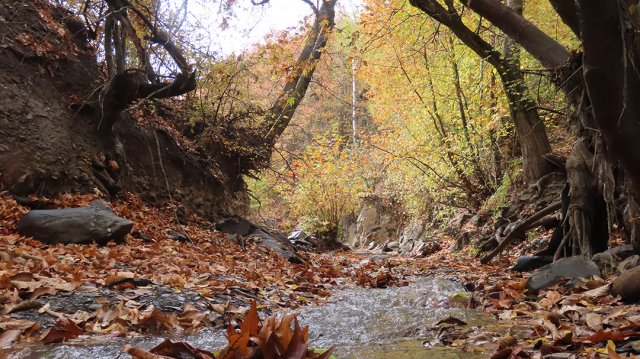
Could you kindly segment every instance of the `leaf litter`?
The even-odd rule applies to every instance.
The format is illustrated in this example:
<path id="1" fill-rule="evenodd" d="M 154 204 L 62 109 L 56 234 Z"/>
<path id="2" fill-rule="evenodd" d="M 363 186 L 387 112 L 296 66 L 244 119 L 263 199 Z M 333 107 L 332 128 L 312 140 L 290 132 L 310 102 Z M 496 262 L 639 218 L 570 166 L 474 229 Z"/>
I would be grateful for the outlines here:
<path id="1" fill-rule="evenodd" d="M 127 353 L 137 358 L 183 357 L 194 358 L 248 358 L 262 355 L 266 358 L 323 358 L 322 354 L 308 349 L 308 329 L 300 328 L 294 315 L 270 316 L 259 324 L 258 313 L 268 314 L 312 304 L 322 304 L 334 289 L 349 285 L 376 288 L 408 284 L 411 276 L 434 275 L 462 282 L 471 292 L 450 297 L 451 305 L 483 310 L 495 316 L 495 323 L 471 330 L 462 320 L 450 317 L 416 334 L 432 342 L 468 351 L 490 352 L 494 358 L 633 357 L 640 349 L 640 311 L 638 305 L 626 304 L 608 293 L 612 279 L 590 278 L 573 287 L 559 283 L 536 294 L 527 293 L 524 285 L 528 274 L 507 271 L 516 258 L 506 255 L 488 265 L 482 265 L 469 254 L 444 250 L 424 258 L 390 257 L 380 260 L 369 260 L 354 252 L 304 253 L 306 264 L 292 264 L 259 243 L 247 242 L 243 248 L 224 234 L 215 231 L 212 224 L 192 214 L 189 226 L 174 224 L 174 208 L 170 205 L 159 208 L 146 206 L 138 197 L 128 194 L 110 204 L 116 214 L 135 221 L 135 227 L 125 244 L 91 245 L 46 245 L 18 234 L 15 229 L 16 221 L 28 211 L 6 195 L 0 196 L 0 347 L 20 341 L 41 341 L 45 343 L 81 341 L 95 335 L 118 336 L 152 332 L 194 331 L 207 326 L 223 326 L 236 321 L 239 325 L 227 327 L 228 346 L 217 354 L 205 352 L 183 343 L 163 342 L 155 352 L 127 347 Z M 62 311 L 53 309 L 48 301 L 62 294 L 79 294 L 93 292 L 95 310 Z M 155 295 L 154 287 L 162 287 L 178 295 L 195 294 L 197 301 L 182 303 L 171 310 L 143 302 L 144 296 Z M 47 202 L 59 207 L 86 206 L 96 195 L 63 195 Z M 52 325 L 43 325 L 36 320 L 20 319 L 19 313 L 31 311 L 53 319 Z M 166 235 L 169 230 L 185 233 L 193 242 L 179 242 Z M 442 238 L 443 248 L 454 240 Z"/>

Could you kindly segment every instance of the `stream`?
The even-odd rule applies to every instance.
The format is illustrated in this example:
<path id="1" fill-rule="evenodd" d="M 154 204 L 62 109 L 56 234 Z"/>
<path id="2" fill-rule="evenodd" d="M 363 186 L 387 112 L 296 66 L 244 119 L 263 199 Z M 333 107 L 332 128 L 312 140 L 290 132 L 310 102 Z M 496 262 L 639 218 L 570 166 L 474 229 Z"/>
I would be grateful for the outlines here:
<path id="1" fill-rule="evenodd" d="M 470 353 L 435 345 L 424 346 L 426 342 L 433 344 L 433 338 L 420 338 L 420 333 L 432 327 L 440 320 L 452 316 L 467 323 L 469 327 L 479 327 L 495 321 L 480 311 L 465 309 L 460 305 L 455 305 L 455 300 L 464 290 L 460 284 L 444 279 L 427 277 L 415 279 L 409 286 L 383 289 L 354 288 L 337 291 L 331 296 L 329 302 L 321 306 L 304 308 L 297 312 L 302 325 L 309 325 L 311 347 L 324 349 L 336 344 L 334 353 L 338 359 L 374 359 L 391 358 L 395 359 L 424 358 L 487 358 L 487 353 Z M 61 359 L 66 358 L 125 358 L 121 350 L 126 344 L 149 349 L 161 342 L 164 338 L 139 336 L 114 340 L 111 336 L 107 342 L 92 341 L 74 344 L 43 345 L 39 344 L 19 344 L 7 349 L 0 349 L 0 356 L 12 359 L 33 358 Z M 187 342 L 196 347 L 209 350 L 219 349 L 227 343 L 222 331 L 206 329 L 194 335 L 170 338 Z"/>

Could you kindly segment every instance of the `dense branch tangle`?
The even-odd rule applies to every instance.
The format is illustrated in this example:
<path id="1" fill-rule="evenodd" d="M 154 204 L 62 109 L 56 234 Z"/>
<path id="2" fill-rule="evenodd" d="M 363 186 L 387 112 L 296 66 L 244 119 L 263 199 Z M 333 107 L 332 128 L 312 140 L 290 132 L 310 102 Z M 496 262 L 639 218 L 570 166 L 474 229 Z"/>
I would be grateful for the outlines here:
<path id="1" fill-rule="evenodd" d="M 137 99 L 154 99 L 178 96 L 194 90 L 196 86 L 195 73 L 187 61 L 181 50 L 175 45 L 166 32 L 161 29 L 149 19 L 152 14 L 146 14 L 128 0 L 106 0 L 108 11 L 105 17 L 104 47 L 107 70 L 110 80 L 105 88 L 103 97 L 101 101 L 104 117 L 101 123 L 101 129 L 108 132 L 116 121 L 121 111 L 133 101 Z M 161 82 L 156 75 L 147 50 L 143 40 L 160 46 L 169 54 L 179 71 L 169 82 Z M 126 57 L 127 41 L 131 43 L 135 49 L 138 67 L 128 67 L 128 63 L 134 62 Z M 141 38 L 140 32 L 148 33 Z M 137 30 L 134 24 L 139 25 Z"/>

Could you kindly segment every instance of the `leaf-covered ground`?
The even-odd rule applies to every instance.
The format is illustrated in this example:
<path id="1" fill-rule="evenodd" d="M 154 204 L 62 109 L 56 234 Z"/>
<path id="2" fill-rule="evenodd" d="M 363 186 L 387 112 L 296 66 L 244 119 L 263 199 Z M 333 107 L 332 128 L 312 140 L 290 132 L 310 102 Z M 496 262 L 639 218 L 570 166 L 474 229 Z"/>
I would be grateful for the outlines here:
<path id="1" fill-rule="evenodd" d="M 349 282 L 372 286 L 384 286 L 405 276 L 400 269 L 391 266 L 357 265 L 363 258 L 349 253 L 303 254 L 309 264 L 292 264 L 260 244 L 249 241 L 242 247 L 222 233 L 214 231 L 211 223 L 192 217 L 190 226 L 175 225 L 174 208 L 150 208 L 132 196 L 111 203 L 114 213 L 135 221 L 135 228 L 125 244 L 110 244 L 102 247 L 94 245 L 45 245 L 32 239 L 20 236 L 15 229 L 17 220 L 28 210 L 4 195 L 0 200 L 0 219 L 2 224 L 0 246 L 0 346 L 19 340 L 38 340 L 54 342 L 72 338 L 85 333 L 120 335 L 129 332 L 159 331 L 177 329 L 191 330 L 208 325 L 222 324 L 235 315 L 244 314 L 253 299 L 265 310 L 296 307 L 321 301 L 329 295 L 331 289 Z M 149 281 L 155 286 L 169 287 L 176 293 L 197 293 L 197 302 L 185 305 L 174 312 L 162 311 L 151 305 L 143 305 L 135 300 L 147 291 L 143 285 Z M 72 291 L 82 293 L 89 291 L 103 295 L 95 298 L 95 302 L 103 304 L 93 312 L 60 310 L 54 311 L 46 301 L 50 297 Z M 34 321 L 16 319 L 22 311 L 34 311 L 45 316 L 52 316 L 58 320 L 54 328 L 43 328 Z M 64 196 L 51 202 L 59 207 L 87 205 L 95 196 Z M 170 230 L 186 233 L 192 241 L 178 242 L 166 234 Z M 106 294 L 107 290 L 119 293 L 120 300 L 115 304 Z"/>
<path id="2" fill-rule="evenodd" d="M 635 305 L 626 305 L 608 293 L 608 280 L 592 278 L 573 288 L 559 284 L 534 295 L 527 294 L 523 286 L 527 275 L 508 271 L 514 260 L 511 256 L 501 257 L 491 265 L 482 265 L 472 256 L 445 250 L 420 259 L 385 256 L 375 261 L 352 252 L 302 253 L 308 264 L 292 264 L 259 244 L 249 240 L 244 248 L 213 229 L 212 224 L 191 215 L 189 225 L 176 225 L 174 207 L 150 208 L 133 196 L 111 202 L 114 212 L 135 222 L 134 230 L 125 244 L 93 245 L 46 245 L 15 233 L 16 221 L 28 210 L 7 196 L 1 196 L 0 204 L 0 347 L 19 341 L 59 342 L 65 340 L 83 340 L 92 335 L 118 336 L 144 332 L 171 333 L 177 330 L 194 330 L 206 326 L 223 326 L 236 317 L 243 317 L 254 300 L 263 312 L 281 312 L 304 305 L 320 304 L 337 288 L 347 285 L 378 287 L 406 284 L 413 275 L 435 275 L 462 282 L 471 292 L 451 300 L 459 305 L 487 311 L 500 320 L 480 330 L 467 329 L 465 323 L 454 319 L 442 321 L 434 327 L 426 327 L 418 334 L 431 344 L 454 346 L 464 351 L 481 351 L 493 354 L 495 358 L 541 357 L 553 353 L 572 353 L 588 357 L 615 357 L 618 352 L 635 352 L 639 347 L 640 309 Z M 160 289 L 188 299 L 170 308 L 144 298 L 156 297 Z M 95 196 L 69 196 L 48 201 L 58 207 L 87 205 Z M 59 297 L 71 298 L 91 292 L 92 304 L 80 310 L 73 305 L 60 304 Z M 169 230 L 186 233 L 192 242 L 179 242 L 166 235 Z M 445 248 L 450 247 L 450 239 L 442 238 Z"/>

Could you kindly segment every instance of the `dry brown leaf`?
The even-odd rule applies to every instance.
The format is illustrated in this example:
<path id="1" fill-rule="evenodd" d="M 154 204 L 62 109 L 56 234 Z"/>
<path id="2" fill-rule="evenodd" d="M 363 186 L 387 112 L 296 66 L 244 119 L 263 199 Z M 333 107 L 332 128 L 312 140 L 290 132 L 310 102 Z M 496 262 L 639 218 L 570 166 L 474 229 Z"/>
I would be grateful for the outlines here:
<path id="1" fill-rule="evenodd" d="M 31 299 L 34 300 L 42 296 L 47 295 L 55 295 L 58 291 L 58 290 L 52 287 L 42 287 L 34 290 L 31 296 Z"/>
<path id="2" fill-rule="evenodd" d="M 22 330 L 12 329 L 12 330 L 8 330 L 1 333 L 0 334 L 0 348 L 4 346 L 7 346 L 15 342 L 17 342 L 20 337 Z"/>
<path id="3" fill-rule="evenodd" d="M 127 354 L 131 355 L 133 359 L 172 359 L 169 357 L 165 356 L 151 353 L 147 351 L 127 345 L 128 346 L 125 346 L 124 350 Z"/>
<path id="4" fill-rule="evenodd" d="M 41 340 L 45 343 L 55 343 L 60 342 L 78 337 L 79 335 L 83 333 L 83 330 L 77 326 L 74 322 L 66 318 L 59 319 L 55 324 L 55 326 L 49 329 L 42 335 Z"/>
<path id="5" fill-rule="evenodd" d="M 498 351 L 502 350 L 503 349 L 513 347 L 517 345 L 518 343 L 518 339 L 513 336 L 505 336 L 507 337 L 500 338 L 498 342 Z"/>
<path id="6" fill-rule="evenodd" d="M 585 316 L 585 321 L 588 327 L 594 330 L 595 331 L 601 330 L 602 328 L 602 318 L 599 314 L 595 313 L 587 313 Z"/>
<path id="7" fill-rule="evenodd" d="M 602 297 L 608 295 L 610 291 L 611 284 L 610 283 L 590 290 L 581 294 L 587 297 L 593 298 Z"/>

